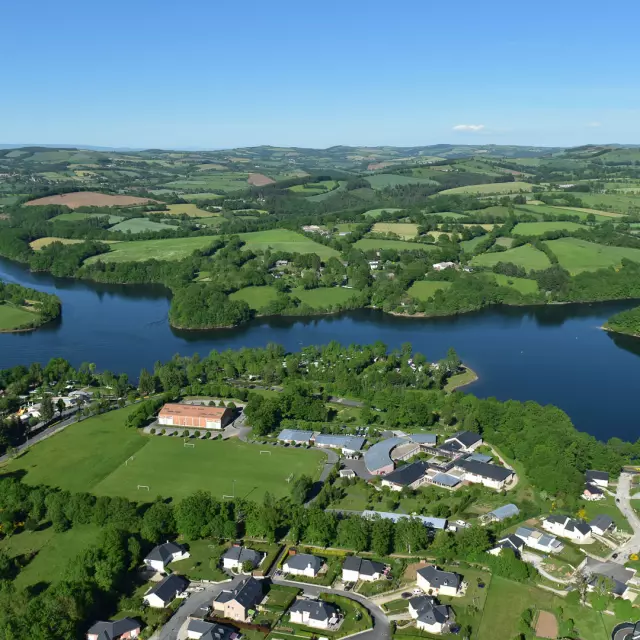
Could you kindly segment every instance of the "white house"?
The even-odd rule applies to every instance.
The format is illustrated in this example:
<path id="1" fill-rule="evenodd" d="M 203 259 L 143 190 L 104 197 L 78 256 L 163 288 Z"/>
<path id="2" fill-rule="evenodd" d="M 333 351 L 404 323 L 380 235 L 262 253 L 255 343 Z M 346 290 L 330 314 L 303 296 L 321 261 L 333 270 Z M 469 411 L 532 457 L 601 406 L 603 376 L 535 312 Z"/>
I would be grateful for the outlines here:
<path id="1" fill-rule="evenodd" d="M 342 569 L 342 578 L 343 582 L 349 582 L 354 583 L 360 580 L 365 581 L 374 581 L 382 579 L 385 576 L 387 568 L 384 564 L 370 560 L 361 558 L 357 556 L 349 556 L 345 558 Z"/>
<path id="2" fill-rule="evenodd" d="M 434 634 L 440 634 L 448 630 L 449 624 L 451 620 L 451 611 L 448 606 L 438 604 L 435 598 L 427 596 L 422 596 L 409 599 L 408 611 L 410 615 L 416 622 L 416 627 L 421 630 Z"/>
<path id="3" fill-rule="evenodd" d="M 464 472 L 463 480 L 467 482 L 481 484 L 489 488 L 499 491 L 505 488 L 505 486 L 511 482 L 515 474 L 512 469 L 470 459 L 460 459 L 455 462 L 454 467 Z"/>
<path id="4" fill-rule="evenodd" d="M 464 587 L 461 576 L 455 573 L 439 570 L 435 565 L 431 565 L 417 571 L 417 585 L 424 591 L 431 595 L 460 596 L 464 595 Z"/>
<path id="5" fill-rule="evenodd" d="M 253 569 L 259 566 L 262 562 L 266 554 L 260 553 L 251 549 L 235 545 L 227 550 L 222 556 L 223 564 L 223 568 L 230 569 L 242 570 L 246 562 L 250 563 L 252 568 Z"/>
<path id="6" fill-rule="evenodd" d="M 589 524 L 590 527 L 593 533 L 602 536 L 608 532 L 616 532 L 616 527 L 614 522 L 611 517 L 603 514 L 599 514 Z"/>
<path id="7" fill-rule="evenodd" d="M 605 498 L 604 492 L 598 485 L 591 483 L 586 483 L 581 497 L 588 501 L 597 501 L 601 500 Z"/>
<path id="8" fill-rule="evenodd" d="M 290 621 L 295 624 L 299 624 L 318 629 L 328 629 L 338 623 L 339 619 L 337 609 L 332 605 L 320 600 L 298 599 L 289 610 Z"/>
<path id="9" fill-rule="evenodd" d="M 609 474 L 606 472 L 594 470 L 590 470 L 585 472 L 586 482 L 589 484 L 594 484 L 600 487 L 608 488 L 609 482 Z"/>
<path id="10" fill-rule="evenodd" d="M 520 527 L 515 531 L 515 536 L 521 538 L 527 547 L 547 553 L 557 553 L 561 552 L 564 546 L 556 537 L 528 527 Z"/>
<path id="11" fill-rule="evenodd" d="M 183 577 L 176 574 L 172 574 L 167 576 L 143 596 L 143 601 L 151 607 L 156 608 L 164 608 L 176 599 L 179 595 L 185 591 L 189 584 L 189 581 Z"/>
<path id="12" fill-rule="evenodd" d="M 283 572 L 288 574 L 297 575 L 301 575 L 309 577 L 316 577 L 323 565 L 323 561 L 321 558 L 308 554 L 295 554 L 289 556 L 283 565 Z"/>
<path id="13" fill-rule="evenodd" d="M 339 477 L 342 478 L 346 478 L 350 479 L 356 477 L 356 474 L 354 470 L 349 468 L 344 468 L 339 471 Z"/>
<path id="14" fill-rule="evenodd" d="M 443 448 L 460 452 L 471 452 L 473 451 L 483 444 L 483 438 L 478 434 L 467 431 L 462 431 L 445 440 L 445 445 L 449 445 Z"/>
<path id="15" fill-rule="evenodd" d="M 158 572 L 164 573 L 167 565 L 172 562 L 185 559 L 190 557 L 189 552 L 182 546 L 172 542 L 167 542 L 157 546 L 144 558 L 144 564 Z"/>
<path id="16" fill-rule="evenodd" d="M 561 537 L 567 538 L 574 542 L 579 543 L 592 542 L 591 529 L 589 525 L 566 516 L 552 514 L 543 520 L 542 525 L 543 529 Z"/>

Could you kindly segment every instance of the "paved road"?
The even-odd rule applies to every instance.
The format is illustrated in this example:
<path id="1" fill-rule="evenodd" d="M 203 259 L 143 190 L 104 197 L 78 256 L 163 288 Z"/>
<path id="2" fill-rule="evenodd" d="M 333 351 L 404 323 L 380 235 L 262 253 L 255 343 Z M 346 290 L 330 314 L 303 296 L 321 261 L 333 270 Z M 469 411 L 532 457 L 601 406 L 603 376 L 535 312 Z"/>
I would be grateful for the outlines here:
<path id="1" fill-rule="evenodd" d="M 631 553 L 638 553 L 640 550 L 640 519 L 632 507 L 630 502 L 631 490 L 631 482 L 632 474 L 626 472 L 622 472 L 618 481 L 616 497 L 618 506 L 630 525 L 633 531 L 633 536 L 625 543 L 618 548 L 616 552 L 619 555 L 615 559 L 611 557 L 608 559 L 623 565 Z"/>
<path id="2" fill-rule="evenodd" d="M 334 450 L 326 448 L 312 447 L 313 449 L 321 451 L 327 454 L 327 460 L 324 466 L 324 468 L 319 479 L 319 482 L 323 483 L 326 479 L 330 473 L 337 462 L 339 461 L 340 457 Z"/>

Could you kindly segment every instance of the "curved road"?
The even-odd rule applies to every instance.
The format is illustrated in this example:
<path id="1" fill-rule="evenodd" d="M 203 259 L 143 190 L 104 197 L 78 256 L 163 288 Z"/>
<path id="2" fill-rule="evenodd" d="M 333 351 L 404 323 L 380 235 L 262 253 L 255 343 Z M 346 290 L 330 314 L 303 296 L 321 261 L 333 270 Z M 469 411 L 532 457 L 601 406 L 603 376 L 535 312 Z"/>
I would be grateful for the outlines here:
<path id="1" fill-rule="evenodd" d="M 633 531 L 633 536 L 616 550 L 617 556 L 615 559 L 611 557 L 609 559 L 614 562 L 624 564 L 629 555 L 640 551 L 640 519 L 631 505 L 631 479 L 633 474 L 623 471 L 620 475 L 617 486 L 616 497 L 618 507 L 629 523 Z"/>

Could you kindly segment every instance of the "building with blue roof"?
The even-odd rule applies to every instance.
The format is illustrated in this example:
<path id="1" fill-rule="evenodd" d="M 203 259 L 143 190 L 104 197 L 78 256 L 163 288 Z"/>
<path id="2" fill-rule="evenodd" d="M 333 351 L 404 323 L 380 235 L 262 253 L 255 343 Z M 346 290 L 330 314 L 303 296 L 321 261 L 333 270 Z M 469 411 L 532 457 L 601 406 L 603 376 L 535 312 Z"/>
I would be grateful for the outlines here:
<path id="1" fill-rule="evenodd" d="M 323 448 L 336 448 L 341 449 L 344 454 L 352 454 L 362 450 L 365 442 L 365 438 L 361 437 L 347 435 L 317 434 L 314 438 L 314 442 L 315 446 Z"/>
<path id="2" fill-rule="evenodd" d="M 278 440 L 290 443 L 303 444 L 310 444 L 313 436 L 313 432 L 311 431 L 300 430 L 290 429 L 283 429 L 278 436 Z"/>
<path id="3" fill-rule="evenodd" d="M 409 518 L 414 518 L 419 520 L 427 527 L 440 530 L 446 529 L 447 523 L 447 519 L 434 517 L 430 517 L 418 515 L 411 515 L 388 512 L 383 512 L 368 510 L 364 510 L 361 515 L 365 518 L 371 519 L 377 516 L 383 519 L 388 519 L 397 522 L 402 519 Z"/>
<path id="4" fill-rule="evenodd" d="M 511 517 L 516 516 L 520 513 L 518 507 L 514 504 L 507 504 L 493 510 L 485 515 L 483 519 L 489 521 L 502 521 Z"/>
<path id="5" fill-rule="evenodd" d="M 435 434 L 421 434 L 410 434 L 406 436 L 401 436 L 389 438 L 375 444 L 364 453 L 364 460 L 367 470 L 373 475 L 384 475 L 393 471 L 395 467 L 395 465 L 391 457 L 391 451 L 400 445 L 413 443 L 423 447 L 435 446 L 437 439 Z"/>

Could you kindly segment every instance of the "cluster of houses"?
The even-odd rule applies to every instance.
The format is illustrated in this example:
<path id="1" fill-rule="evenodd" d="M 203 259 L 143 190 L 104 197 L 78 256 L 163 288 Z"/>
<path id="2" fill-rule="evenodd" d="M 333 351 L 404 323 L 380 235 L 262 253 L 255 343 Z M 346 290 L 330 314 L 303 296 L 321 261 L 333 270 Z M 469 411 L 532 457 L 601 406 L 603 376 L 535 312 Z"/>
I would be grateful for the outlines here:
<path id="1" fill-rule="evenodd" d="M 605 498 L 604 489 L 607 489 L 609 484 L 609 474 L 606 472 L 594 470 L 590 470 L 585 473 L 585 484 L 582 496 L 583 499 L 590 501 L 597 501 Z"/>
<path id="2" fill-rule="evenodd" d="M 52 396 L 51 399 L 56 410 L 60 400 L 64 405 L 65 410 L 80 406 L 91 401 L 92 394 L 88 392 L 80 390 L 71 390 L 66 395 Z M 42 402 L 35 402 L 27 396 L 19 396 L 24 403 L 18 411 L 17 416 L 22 422 L 27 422 L 34 418 L 38 420 L 42 417 L 41 410 Z M 37 392 L 34 390 L 33 395 Z"/>
<path id="3" fill-rule="evenodd" d="M 306 430 L 287 429 L 283 429 L 279 434 L 277 438 L 280 442 L 302 446 L 313 446 L 321 448 L 329 448 L 338 449 L 347 457 L 359 456 L 366 441 L 365 437 L 346 435 L 340 435 L 324 434 Z"/>

